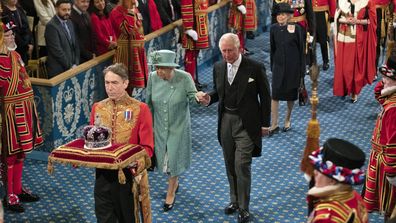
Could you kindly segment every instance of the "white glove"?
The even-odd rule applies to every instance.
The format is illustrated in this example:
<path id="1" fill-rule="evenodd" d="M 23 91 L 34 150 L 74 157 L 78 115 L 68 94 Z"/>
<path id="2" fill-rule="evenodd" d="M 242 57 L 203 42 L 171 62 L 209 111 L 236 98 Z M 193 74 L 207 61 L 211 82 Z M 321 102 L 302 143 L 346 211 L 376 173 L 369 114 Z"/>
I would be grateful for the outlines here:
<path id="1" fill-rule="evenodd" d="M 393 22 L 393 27 L 396 28 L 396 22 Z"/>
<path id="2" fill-rule="evenodd" d="M 310 181 L 311 181 L 312 177 L 306 173 L 304 173 L 304 177 L 308 184 Z"/>
<path id="3" fill-rule="evenodd" d="M 391 185 L 396 186 L 396 176 L 394 177 L 390 177 L 386 176 L 386 177 L 390 184 L 393 184 Z"/>
<path id="4" fill-rule="evenodd" d="M 199 40 L 198 39 L 198 35 L 196 31 L 192 29 L 188 29 L 190 30 L 186 30 L 185 33 L 189 36 L 195 41 Z"/>
<path id="5" fill-rule="evenodd" d="M 246 7 L 244 5 L 240 5 L 236 7 L 238 8 L 238 9 L 242 14 L 246 14 Z"/>

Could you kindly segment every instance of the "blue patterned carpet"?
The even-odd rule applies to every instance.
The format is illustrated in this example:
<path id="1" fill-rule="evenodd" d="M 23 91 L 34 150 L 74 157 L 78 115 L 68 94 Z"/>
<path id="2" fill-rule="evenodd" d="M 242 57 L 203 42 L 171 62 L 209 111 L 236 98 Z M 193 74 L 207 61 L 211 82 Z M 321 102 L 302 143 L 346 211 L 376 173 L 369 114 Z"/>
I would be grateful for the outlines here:
<path id="1" fill-rule="evenodd" d="M 150 181 L 153 216 L 153 222 L 174 222 L 183 223 L 190 222 L 205 223 L 210 222 L 221 223 L 236 222 L 236 215 L 226 216 L 222 210 L 229 201 L 228 188 L 222 154 L 216 135 L 217 118 L 216 105 L 208 108 L 200 107 L 193 107 L 192 112 L 193 144 L 193 160 L 191 169 L 180 177 L 180 188 L 174 209 L 168 213 L 161 211 L 166 193 L 166 186 L 167 177 L 155 172 L 150 173 Z M 306 222 L 306 211 L 305 194 L 307 190 L 307 184 L 298 168 L 305 143 L 305 133 L 307 124 L 310 118 L 310 106 L 300 107 L 296 105 L 292 118 L 292 130 L 286 133 L 282 133 L 263 139 L 263 157 L 253 159 L 253 177 L 250 209 L 254 217 L 253 222 L 268 223 L 301 223 Z M 56 165 L 54 175 L 48 175 L 45 161 L 34 159 L 27 159 L 24 174 L 24 183 L 41 196 L 42 200 L 36 203 L 26 204 L 26 213 L 18 214 L 5 212 L 5 222 L 53 222 L 57 223 L 68 222 L 96 222 L 94 211 L 93 191 L 94 173 L 92 169 L 81 168 L 75 169 L 69 166 Z M 350 140 L 369 153 L 370 146 L 369 142 L 377 113 L 380 109 L 373 97 L 373 85 L 365 87 L 356 104 L 349 103 L 349 99 L 343 100 L 337 97 L 332 96 L 332 81 L 333 67 L 326 72 L 321 72 L 319 87 L 320 102 L 318 116 L 321 126 L 321 142 L 330 137 L 337 137 Z M 255 53 L 252 57 L 265 63 L 269 70 L 269 40 L 268 33 L 264 33 L 253 41 L 248 39 L 248 48 Z M 211 66 L 200 70 L 200 81 L 211 85 Z M 370 222 L 383 222 L 383 218 L 376 214 L 370 214 Z M 280 126 L 283 122 L 287 103 L 281 103 Z M 310 85 L 309 78 L 305 77 L 308 89 Z M 355 188 L 360 191 L 360 187 Z"/>

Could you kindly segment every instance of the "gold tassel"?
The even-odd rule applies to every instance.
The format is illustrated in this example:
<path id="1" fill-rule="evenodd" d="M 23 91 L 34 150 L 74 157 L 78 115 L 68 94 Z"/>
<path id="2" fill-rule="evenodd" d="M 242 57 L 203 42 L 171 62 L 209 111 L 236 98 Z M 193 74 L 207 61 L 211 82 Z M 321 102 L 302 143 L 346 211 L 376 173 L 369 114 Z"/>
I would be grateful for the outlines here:
<path id="1" fill-rule="evenodd" d="M 140 220 L 139 215 L 139 193 L 138 188 L 139 186 L 137 182 L 133 182 L 132 186 L 132 190 L 134 202 L 134 208 L 135 218 L 135 222 L 137 223 L 141 222 L 138 220 Z"/>
<path id="2" fill-rule="evenodd" d="M 48 161 L 47 170 L 50 175 L 52 175 L 54 171 L 54 169 L 53 165 L 51 161 Z"/>
<path id="3" fill-rule="evenodd" d="M 314 119 L 309 121 L 307 129 L 307 141 L 300 167 L 303 172 L 311 176 L 313 176 L 313 171 L 314 169 L 310 162 L 310 160 L 308 156 L 314 151 L 319 148 L 319 144 L 320 128 L 318 120 Z"/>
<path id="4" fill-rule="evenodd" d="M 121 167 L 118 171 L 118 175 L 119 183 L 122 184 L 126 184 L 126 179 L 122 169 Z"/>

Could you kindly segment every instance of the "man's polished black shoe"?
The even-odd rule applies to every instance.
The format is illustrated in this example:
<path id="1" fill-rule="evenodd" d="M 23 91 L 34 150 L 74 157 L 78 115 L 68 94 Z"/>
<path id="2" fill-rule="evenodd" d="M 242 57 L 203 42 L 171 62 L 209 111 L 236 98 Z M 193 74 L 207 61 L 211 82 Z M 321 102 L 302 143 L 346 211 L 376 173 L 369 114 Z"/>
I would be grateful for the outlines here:
<path id="1" fill-rule="evenodd" d="M 228 215 L 232 214 L 238 211 L 239 209 L 238 205 L 235 203 L 229 203 L 229 205 L 225 207 L 224 212 L 227 216 Z"/>
<path id="2" fill-rule="evenodd" d="M 22 188 L 22 193 L 18 195 L 20 201 L 23 202 L 35 202 L 40 200 L 40 197 L 38 195 L 34 194 L 28 190 L 24 188 Z"/>
<path id="3" fill-rule="evenodd" d="M 246 223 L 250 222 L 250 213 L 247 211 L 243 209 L 241 209 L 239 210 L 238 219 L 238 223 Z"/>
<path id="4" fill-rule="evenodd" d="M 325 62 L 324 64 L 323 62 L 322 69 L 325 71 L 329 69 L 329 62 Z"/>

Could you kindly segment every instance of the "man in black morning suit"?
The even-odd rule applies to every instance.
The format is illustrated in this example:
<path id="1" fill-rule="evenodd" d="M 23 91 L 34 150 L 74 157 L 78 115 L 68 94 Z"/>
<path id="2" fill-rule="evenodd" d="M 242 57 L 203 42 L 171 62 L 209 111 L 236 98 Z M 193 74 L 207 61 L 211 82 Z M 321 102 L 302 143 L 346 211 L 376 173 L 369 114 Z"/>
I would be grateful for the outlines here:
<path id="1" fill-rule="evenodd" d="M 220 38 L 219 45 L 224 61 L 218 62 L 214 65 L 213 74 L 214 90 L 206 94 L 202 92 L 198 95 L 198 100 L 205 105 L 209 105 L 218 101 L 218 135 L 219 141 L 222 146 L 226 170 L 230 188 L 230 203 L 225 209 L 225 214 L 231 214 L 239 211 L 238 222 L 250 222 L 249 206 L 251 182 L 251 169 L 252 157 L 256 157 L 261 156 L 261 150 L 262 144 L 261 137 L 269 134 L 271 101 L 270 94 L 270 89 L 263 64 L 242 56 L 240 48 L 240 44 L 238 36 L 232 33 L 226 33 Z"/>
<path id="2" fill-rule="evenodd" d="M 55 5 L 56 9 L 56 15 L 47 23 L 45 31 L 45 37 L 48 54 L 47 61 L 47 65 L 48 77 L 51 78 L 69 69 L 78 65 L 79 61 L 80 53 L 73 25 L 70 19 L 71 5 L 70 1 L 66 0 L 58 0 Z"/>

